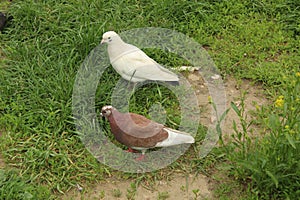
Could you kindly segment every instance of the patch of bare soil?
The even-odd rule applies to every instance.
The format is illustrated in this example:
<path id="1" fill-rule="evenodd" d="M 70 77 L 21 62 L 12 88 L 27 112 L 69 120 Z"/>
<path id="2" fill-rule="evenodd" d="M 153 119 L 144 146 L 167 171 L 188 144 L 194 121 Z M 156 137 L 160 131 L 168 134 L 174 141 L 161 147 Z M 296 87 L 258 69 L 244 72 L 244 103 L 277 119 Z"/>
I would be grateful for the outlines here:
<path id="1" fill-rule="evenodd" d="M 247 122 L 250 122 L 253 118 L 250 112 L 256 110 L 256 107 L 260 107 L 269 103 L 267 99 L 263 89 L 261 85 L 255 84 L 248 80 L 242 80 L 238 81 L 231 77 L 227 77 L 223 83 L 225 88 L 226 96 L 226 108 L 231 108 L 230 103 L 233 102 L 240 110 L 241 108 L 242 99 L 244 102 L 245 108 L 245 115 L 247 115 Z M 199 76 L 197 72 L 195 72 L 188 75 L 188 78 L 191 82 L 193 86 L 197 86 L 196 93 L 201 110 L 201 114 L 200 123 L 207 126 L 214 120 L 215 120 L 210 113 L 212 112 L 212 106 L 208 103 L 209 93 L 208 89 L 206 85 L 201 76 Z M 225 140 L 233 133 L 233 121 L 237 122 L 237 127 L 240 128 L 239 119 L 238 115 L 235 113 L 233 109 L 230 109 L 224 121 L 222 129 Z M 257 133 L 259 128 L 253 125 L 249 127 Z"/>
<path id="2" fill-rule="evenodd" d="M 245 93 L 244 101 L 245 109 L 245 113 L 247 117 L 246 121 L 249 122 L 255 118 L 253 115 L 253 111 L 262 106 L 262 105 L 266 105 L 270 103 L 270 102 L 267 98 L 261 85 L 255 84 L 248 80 L 244 80 L 239 83 L 232 78 L 228 78 L 225 82 L 226 91 L 227 95 L 227 106 L 230 107 L 230 102 L 233 102 L 240 110 L 243 97 L 243 93 Z M 233 132 L 232 126 L 234 121 L 236 121 L 238 127 L 241 128 L 239 123 L 239 119 L 236 113 L 231 109 L 230 110 L 226 117 L 223 129 L 224 136 L 226 140 L 226 136 L 230 136 Z M 248 129 L 252 129 L 253 133 L 252 133 L 254 137 L 258 135 L 260 131 L 260 127 L 253 124 Z M 252 110 L 252 115 L 251 113 Z"/>
<path id="3" fill-rule="evenodd" d="M 176 174 L 168 178 L 170 180 L 160 181 L 156 182 L 153 189 L 146 189 L 145 187 L 139 186 L 137 188 L 133 199 L 140 200 L 173 199 L 171 200 L 209 199 L 219 199 L 214 196 L 214 191 L 218 186 L 218 181 L 211 181 L 212 178 L 200 174 L 196 175 L 191 174 L 186 176 L 180 174 Z M 250 121 L 251 119 L 249 111 L 257 109 L 255 107 L 268 103 L 268 100 L 264 97 L 264 92 L 261 86 L 252 84 L 251 81 L 243 80 L 238 82 L 229 76 L 224 82 L 226 93 L 227 108 L 230 108 L 230 102 L 234 102 L 238 106 L 240 106 L 243 92 L 247 92 L 244 100 L 245 104 L 245 111 L 249 116 L 248 120 Z M 126 196 L 131 189 L 132 180 L 115 180 L 114 178 L 110 178 L 93 187 L 89 187 L 81 192 L 76 188 L 63 196 L 62 199 L 66 200 L 67 199 L 102 199 L 109 200 L 118 199 L 120 200 L 131 199 Z M 208 101 L 209 92 L 204 82 L 197 72 L 194 72 L 187 75 L 187 77 L 196 91 L 201 109 L 201 123 L 205 125 L 211 124 L 212 119 L 210 114 L 211 110 L 211 106 Z M 223 134 L 228 137 L 233 133 L 232 124 L 235 120 L 239 125 L 239 119 L 231 108 L 224 123 Z M 194 190 L 199 190 L 197 198 L 193 191 Z M 253 130 L 258 129 L 258 127 L 252 126 Z M 238 194 L 230 194 L 231 197 Z M 256 105 L 252 103 L 256 101 Z"/>
<path id="4" fill-rule="evenodd" d="M 72 199 L 77 200 L 82 199 L 90 199 L 119 200 L 125 200 L 130 199 L 130 195 L 134 194 L 132 199 L 138 200 L 169 199 L 176 200 L 191 199 L 195 199 L 195 195 L 193 191 L 199 190 L 197 191 L 198 199 L 212 199 L 212 195 L 208 187 L 209 178 L 202 175 L 195 176 L 193 175 L 188 175 L 176 174 L 168 181 L 159 181 L 155 183 L 154 189 L 150 190 L 142 186 L 137 186 L 136 191 L 132 191 L 131 185 L 133 181 L 125 180 L 113 180 L 113 178 L 106 180 L 106 182 L 101 183 L 88 191 L 82 193 L 77 190 L 74 190 L 68 194 L 68 198 L 66 195 L 63 199 Z"/>

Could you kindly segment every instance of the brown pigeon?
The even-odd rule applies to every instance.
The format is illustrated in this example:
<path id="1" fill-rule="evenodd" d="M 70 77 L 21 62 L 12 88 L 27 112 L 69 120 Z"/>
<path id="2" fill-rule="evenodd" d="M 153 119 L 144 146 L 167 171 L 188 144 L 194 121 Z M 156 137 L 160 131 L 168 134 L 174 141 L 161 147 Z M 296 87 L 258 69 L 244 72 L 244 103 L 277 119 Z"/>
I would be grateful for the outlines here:
<path id="1" fill-rule="evenodd" d="M 137 160 L 140 160 L 144 158 L 145 151 L 150 148 L 161 147 L 165 147 L 187 143 L 194 143 L 194 138 L 186 133 L 175 130 L 153 121 L 141 115 L 133 113 L 122 113 L 118 111 L 118 110 L 111 106 L 104 106 L 101 111 L 101 115 L 107 118 L 110 124 L 112 134 L 114 135 L 117 141 L 129 147 L 129 151 L 133 151 L 130 149 L 141 150 L 143 155 Z"/>

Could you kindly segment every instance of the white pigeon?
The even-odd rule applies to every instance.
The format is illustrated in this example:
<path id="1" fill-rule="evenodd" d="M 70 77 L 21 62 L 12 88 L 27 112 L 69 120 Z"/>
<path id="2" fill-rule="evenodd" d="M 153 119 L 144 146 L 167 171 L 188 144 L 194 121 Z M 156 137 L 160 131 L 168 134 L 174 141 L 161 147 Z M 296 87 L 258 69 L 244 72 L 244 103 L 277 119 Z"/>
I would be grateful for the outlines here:
<path id="1" fill-rule="evenodd" d="M 137 82 L 142 82 L 147 80 L 172 82 L 178 84 L 179 79 L 177 75 L 158 64 L 158 63 L 149 57 L 141 50 L 137 47 L 133 45 L 124 42 L 116 32 L 112 31 L 109 31 L 103 34 L 101 44 L 106 43 L 108 44 L 108 53 L 110 62 L 113 67 L 125 80 L 136 83 Z"/>

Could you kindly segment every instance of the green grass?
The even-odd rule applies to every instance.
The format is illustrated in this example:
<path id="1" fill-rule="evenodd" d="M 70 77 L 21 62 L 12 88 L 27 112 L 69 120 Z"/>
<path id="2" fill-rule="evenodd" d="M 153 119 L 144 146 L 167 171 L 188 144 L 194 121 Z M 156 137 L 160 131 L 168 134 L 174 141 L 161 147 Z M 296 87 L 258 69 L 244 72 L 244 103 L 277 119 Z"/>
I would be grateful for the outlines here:
<path id="1" fill-rule="evenodd" d="M 108 175 L 119 173 L 101 164 L 85 149 L 75 129 L 72 113 L 72 94 L 76 73 L 84 59 L 94 47 L 98 45 L 104 31 L 113 30 L 118 32 L 141 27 L 162 27 L 176 30 L 192 37 L 201 44 L 205 45 L 223 76 L 232 75 L 239 79 L 246 78 L 263 84 L 270 97 L 275 100 L 280 95 L 284 95 L 285 107 L 281 109 L 273 107 L 263 108 L 265 112 L 258 113 L 264 118 L 259 122 L 269 130 L 261 142 L 265 144 L 253 154 L 252 143 L 248 145 L 244 141 L 236 147 L 243 147 L 238 152 L 248 162 L 242 165 L 239 155 L 231 155 L 231 162 L 240 164 L 238 169 L 233 169 L 232 173 L 242 182 L 251 178 L 250 186 L 257 194 L 266 198 L 271 196 L 277 198 L 293 197 L 292 189 L 299 188 L 299 182 L 295 179 L 300 175 L 294 170 L 300 167 L 295 163 L 299 157 L 299 139 L 295 135 L 289 136 L 288 131 L 292 130 L 297 133 L 299 122 L 295 113 L 299 111 L 299 104 L 293 105 L 299 94 L 289 82 L 296 80 L 295 73 L 299 71 L 299 42 L 299 1 L 294 0 L 236 1 L 230 0 L 193 2 L 183 1 L 162 1 L 156 0 L 149 3 L 125 0 L 104 2 L 99 0 L 77 1 L 15 1 L 7 8 L 6 2 L 0 4 L 13 18 L 0 36 L 1 51 L 6 57 L 0 60 L 0 130 L 6 130 L 0 141 L 0 148 L 8 165 L 19 169 L 21 174 L 26 174 L 32 182 L 48 186 L 53 192 L 63 192 L 79 183 L 86 184 L 103 179 Z M 153 103 L 163 102 L 168 112 L 168 125 L 172 126 L 172 120 L 179 124 L 177 102 L 168 98 L 170 91 L 152 85 L 149 90 L 142 88 L 131 98 L 131 110 L 145 115 Z M 196 146 L 185 155 L 162 172 L 178 169 L 184 171 L 204 171 L 218 161 L 218 156 L 213 153 L 201 161 L 194 155 L 197 150 Z M 100 83 L 102 88 L 97 91 L 97 109 L 110 102 L 111 90 L 119 77 L 112 69 L 108 69 Z M 165 55 L 160 52 L 152 52 L 150 56 L 171 66 L 185 63 L 167 54 L 168 59 L 164 59 Z M 153 179 L 161 178 L 161 173 L 154 172 L 144 175 L 122 174 L 123 178 Z M 199 146 L 206 128 L 200 127 L 197 141 Z M 237 133 L 238 137 L 245 137 L 248 133 L 246 129 L 243 133 Z M 267 190 L 263 190 L 262 185 L 267 185 Z M 291 111 L 292 106 L 297 111 Z M 252 151 L 245 151 L 248 147 Z M 281 157 L 277 161 L 276 156 Z M 288 125 L 288 130 L 284 129 Z"/>
<path id="2" fill-rule="evenodd" d="M 29 177 L 25 177 L 21 176 L 20 175 L 17 171 L 0 169 L 0 199 L 11 199 L 20 200 L 49 199 L 53 199 L 53 195 L 52 197 L 49 189 L 45 186 L 36 187 L 34 182 L 31 181 Z"/>

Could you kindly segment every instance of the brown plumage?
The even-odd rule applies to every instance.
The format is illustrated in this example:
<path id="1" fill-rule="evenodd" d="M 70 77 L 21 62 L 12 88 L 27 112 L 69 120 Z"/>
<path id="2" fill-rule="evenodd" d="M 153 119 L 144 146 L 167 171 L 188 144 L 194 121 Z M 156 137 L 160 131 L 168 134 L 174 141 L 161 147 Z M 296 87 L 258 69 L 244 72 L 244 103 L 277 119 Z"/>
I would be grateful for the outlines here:
<path id="1" fill-rule="evenodd" d="M 162 141 L 168 137 L 168 133 L 163 129 L 163 125 L 152 121 L 143 116 L 133 113 L 121 113 L 115 109 L 111 107 L 111 108 L 106 107 L 106 109 L 102 109 L 102 115 L 106 117 L 109 121 L 111 129 L 111 131 L 114 135 L 117 141 L 129 147 L 142 147 L 149 148 L 154 147 L 157 143 Z"/>
<path id="2" fill-rule="evenodd" d="M 114 135 L 117 141 L 133 149 L 142 150 L 143 155 L 145 153 L 146 149 L 150 148 L 159 147 L 164 147 L 186 143 L 194 143 L 194 138 L 186 133 L 175 130 L 168 128 L 163 125 L 146 118 L 144 116 L 133 113 L 122 113 L 117 110 L 111 106 L 104 106 L 101 111 L 101 115 L 105 117 L 109 120 L 110 125 L 112 134 Z"/>

